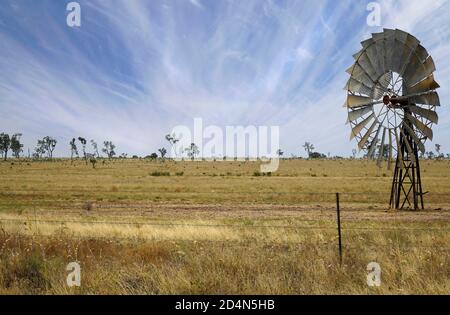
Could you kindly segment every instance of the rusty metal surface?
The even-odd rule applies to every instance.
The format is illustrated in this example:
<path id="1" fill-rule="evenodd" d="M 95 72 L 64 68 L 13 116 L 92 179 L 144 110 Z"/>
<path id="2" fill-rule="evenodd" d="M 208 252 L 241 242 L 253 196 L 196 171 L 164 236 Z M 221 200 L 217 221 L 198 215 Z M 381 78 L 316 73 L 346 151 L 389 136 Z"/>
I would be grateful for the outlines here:
<path id="1" fill-rule="evenodd" d="M 352 95 L 350 95 L 352 94 L 348 95 L 346 105 L 347 107 L 351 108 L 359 106 L 370 103 L 373 101 L 371 97 Z"/>
<path id="2" fill-rule="evenodd" d="M 346 70 L 346 72 L 350 74 L 352 78 L 362 83 L 366 86 L 373 89 L 374 83 L 372 80 L 364 70 L 359 64 L 355 63 L 353 66 Z"/>
<path id="3" fill-rule="evenodd" d="M 410 102 L 416 104 L 431 105 L 436 106 L 440 106 L 440 102 L 438 94 L 435 92 L 429 92 L 428 94 L 424 94 L 419 96 L 414 96 L 410 98 Z"/>
<path id="4" fill-rule="evenodd" d="M 348 118 L 349 122 L 352 122 L 368 114 L 369 113 L 373 113 L 373 109 L 372 106 L 369 106 L 354 110 L 350 112 L 349 111 Z"/>
<path id="5" fill-rule="evenodd" d="M 428 109 L 419 107 L 417 106 L 409 106 L 409 110 L 413 113 L 419 116 L 423 117 L 432 122 L 436 124 L 438 123 L 438 117 L 437 113 L 433 110 Z"/>
<path id="6" fill-rule="evenodd" d="M 423 64 L 419 66 L 416 72 L 411 77 L 406 79 L 408 86 L 411 86 L 420 81 L 426 78 L 433 73 L 436 69 L 433 58 L 430 55 Z"/>
<path id="7" fill-rule="evenodd" d="M 373 113 L 372 114 L 359 123 L 352 129 L 351 136 L 350 140 L 354 139 L 363 129 L 375 116 Z"/>
<path id="8" fill-rule="evenodd" d="M 378 144 L 378 139 L 380 131 L 383 128 L 381 124 L 379 124 L 377 131 L 375 135 L 372 140 L 368 150 L 368 156 L 369 158 L 373 158 L 377 144 Z"/>
<path id="9" fill-rule="evenodd" d="M 386 133 L 386 128 L 383 128 L 383 132 L 382 134 L 380 148 L 378 157 L 377 161 L 377 165 L 380 166 L 383 158 L 384 152 L 384 148 Z"/>
<path id="10" fill-rule="evenodd" d="M 351 77 L 347 83 L 346 88 L 347 90 L 352 92 L 355 93 L 363 94 L 369 96 L 372 94 L 372 90 L 368 87 L 362 83 L 352 78 Z"/>
<path id="11" fill-rule="evenodd" d="M 366 144 L 367 143 L 370 136 L 378 123 L 379 122 L 375 119 L 371 126 L 370 127 L 361 139 L 358 144 L 359 149 L 361 150 Z"/>
<path id="12" fill-rule="evenodd" d="M 425 147 L 421 140 L 418 137 L 412 128 L 407 124 L 403 124 L 403 127 L 412 138 L 414 142 L 415 142 L 419 149 L 422 153 L 425 153 Z"/>
<path id="13" fill-rule="evenodd" d="M 432 73 L 430 76 L 411 87 L 407 87 L 406 89 L 408 94 L 424 92 L 434 90 L 440 87 L 438 83 L 434 80 L 434 77 Z"/>
<path id="14" fill-rule="evenodd" d="M 414 126 L 416 128 L 425 136 L 429 139 L 432 140 L 433 138 L 433 133 L 431 129 L 422 122 L 415 117 L 410 114 L 406 113 L 405 112 L 405 116 Z"/>

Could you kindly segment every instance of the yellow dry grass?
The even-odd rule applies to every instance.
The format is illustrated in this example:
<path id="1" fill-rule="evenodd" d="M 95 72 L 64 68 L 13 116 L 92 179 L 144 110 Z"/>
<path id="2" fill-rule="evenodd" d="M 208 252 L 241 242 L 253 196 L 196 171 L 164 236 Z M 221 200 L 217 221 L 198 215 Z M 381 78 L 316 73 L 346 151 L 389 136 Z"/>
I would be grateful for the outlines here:
<path id="1" fill-rule="evenodd" d="M 62 160 L 51 162 L 11 161 L 0 163 L 0 293 L 79 294 L 314 294 L 450 294 L 450 164 L 448 160 L 422 162 L 424 189 L 431 191 L 426 196 L 426 210 L 418 212 L 404 211 L 387 211 L 386 203 L 390 186 L 390 171 L 378 168 L 373 162 L 341 160 L 332 161 L 282 160 L 279 171 L 269 176 L 254 176 L 260 167 L 258 162 L 153 162 L 141 160 L 118 160 L 97 164 L 97 169 L 88 168 L 83 162 Z M 344 253 L 343 266 L 339 266 L 334 192 L 342 192 L 341 199 Z M 82 285 L 78 288 L 69 288 L 64 281 L 67 275 L 65 268 L 70 261 L 78 261 L 82 268 Z M 382 283 L 380 287 L 367 287 L 367 264 L 372 261 L 380 263 L 382 270 Z M 171 176 L 151 176 L 155 172 L 169 172 Z"/>

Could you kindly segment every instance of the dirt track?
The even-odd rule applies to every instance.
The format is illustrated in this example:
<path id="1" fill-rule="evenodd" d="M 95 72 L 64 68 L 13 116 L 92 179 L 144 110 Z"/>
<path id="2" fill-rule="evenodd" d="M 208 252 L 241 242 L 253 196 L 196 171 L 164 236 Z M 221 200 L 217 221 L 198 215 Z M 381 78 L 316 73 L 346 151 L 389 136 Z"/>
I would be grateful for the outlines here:
<path id="1" fill-rule="evenodd" d="M 319 205 L 313 204 L 296 206 L 290 205 L 274 205 L 270 204 L 256 205 L 242 204 L 238 205 L 204 204 L 179 204 L 132 202 L 108 203 L 91 203 L 91 211 L 83 210 L 83 204 L 75 205 L 61 209 L 49 210 L 38 210 L 39 216 L 55 215 L 60 216 L 117 217 L 121 218 L 128 217 L 147 219 L 193 219 L 197 218 L 208 219 L 255 219 L 268 220 L 285 219 L 332 220 L 336 219 L 336 204 L 323 204 Z M 419 222 L 430 221 L 442 221 L 450 223 L 450 206 L 444 205 L 421 211 L 413 211 L 409 210 L 397 211 L 387 210 L 386 205 L 374 205 L 370 206 L 357 204 L 341 204 L 341 215 L 343 220 L 365 220 L 388 221 Z M 22 215 L 33 215 L 35 211 L 25 210 Z"/>

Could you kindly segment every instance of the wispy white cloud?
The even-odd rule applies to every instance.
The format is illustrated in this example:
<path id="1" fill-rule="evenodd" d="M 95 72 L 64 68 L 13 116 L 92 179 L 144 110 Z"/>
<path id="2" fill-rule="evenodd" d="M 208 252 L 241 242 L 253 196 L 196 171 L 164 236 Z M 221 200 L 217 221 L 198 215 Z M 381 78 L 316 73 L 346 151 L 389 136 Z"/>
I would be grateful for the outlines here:
<path id="1" fill-rule="evenodd" d="M 58 146 L 59 154 L 68 154 L 68 139 L 80 135 L 99 140 L 110 139 L 116 142 L 120 151 L 146 155 L 164 144 L 164 134 L 178 124 L 192 124 L 192 117 L 203 117 L 204 123 L 217 125 L 274 124 L 281 126 L 281 143 L 284 151 L 299 154 L 303 141 L 312 141 L 321 152 L 348 155 L 355 144 L 348 141 L 349 128 L 345 125 L 346 113 L 342 106 L 346 94 L 342 89 L 347 78 L 345 70 L 352 62 L 352 56 L 359 48 L 359 43 L 364 36 L 382 28 L 369 28 L 365 22 L 367 13 L 365 2 L 341 1 L 243 1 L 231 0 L 209 1 L 152 1 L 124 0 L 111 3 L 102 1 L 81 1 L 83 24 L 78 30 L 65 26 L 64 4 L 53 1 L 30 3 L 6 1 L 0 13 L 0 119 L 1 129 L 10 132 L 22 131 L 27 146 L 33 146 L 37 138 L 49 134 L 56 136 L 65 145 Z M 450 9 L 447 1 L 382 1 L 382 27 L 403 28 L 420 38 L 434 58 L 438 69 L 436 76 L 443 87 L 440 92 L 443 105 L 450 103 L 448 90 L 450 66 L 448 13 Z M 444 105 L 439 112 L 441 119 L 436 132 L 436 141 L 450 149 L 449 113 Z"/>
<path id="2" fill-rule="evenodd" d="M 306 49 L 302 47 L 298 47 L 296 50 L 296 53 L 299 58 L 304 59 L 311 59 L 313 58 L 313 54 L 309 51 Z"/>
<path id="3" fill-rule="evenodd" d="M 204 8 L 203 7 L 200 2 L 200 0 L 188 0 L 195 6 L 200 8 Z"/>

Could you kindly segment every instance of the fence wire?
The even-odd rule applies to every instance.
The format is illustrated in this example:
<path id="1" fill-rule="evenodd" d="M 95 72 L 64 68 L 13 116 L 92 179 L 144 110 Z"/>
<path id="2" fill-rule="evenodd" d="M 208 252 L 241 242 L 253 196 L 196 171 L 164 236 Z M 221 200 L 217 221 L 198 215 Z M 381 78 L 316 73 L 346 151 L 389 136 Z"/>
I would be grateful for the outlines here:
<path id="1" fill-rule="evenodd" d="M 241 230 L 269 229 L 292 230 L 316 230 L 337 231 L 337 227 L 333 217 L 327 217 L 322 219 L 309 219 L 295 218 L 296 223 L 291 225 L 281 224 L 225 224 L 162 222 L 157 222 L 121 220 L 116 221 L 110 220 L 80 220 L 34 219 L 28 218 L 20 219 L 0 218 L 0 233 L 4 224 L 25 225 L 38 224 L 51 224 L 66 227 L 72 224 L 91 225 L 130 226 L 139 228 L 144 226 L 164 228 L 225 228 Z M 213 244 L 234 247 L 247 247 L 253 243 L 246 241 L 227 240 L 177 239 L 147 237 L 138 235 L 122 236 L 117 235 L 111 236 L 86 236 L 68 235 L 75 241 L 81 241 L 98 240 L 105 241 L 182 242 L 192 242 L 200 244 Z M 350 223 L 354 225 L 357 220 L 347 221 L 344 214 L 358 209 L 347 209 L 343 206 L 341 210 L 341 217 L 342 223 L 341 232 L 360 232 L 364 233 L 385 232 L 442 232 L 447 233 L 450 229 L 450 225 L 439 227 L 368 227 L 345 226 Z M 182 192 L 159 191 L 143 192 L 138 191 L 139 194 L 201 194 L 238 195 L 249 194 L 268 195 L 321 196 L 325 196 L 331 199 L 330 203 L 335 201 L 336 193 L 326 192 L 259 191 L 255 192 L 230 192 L 226 191 Z M 342 249 L 347 250 L 364 248 L 369 249 L 429 249 L 440 252 L 449 253 L 450 247 L 444 246 L 413 244 L 382 244 L 367 240 L 361 240 L 361 245 L 344 244 Z M 311 246 L 318 247 L 336 248 L 337 244 L 330 242 L 306 243 L 286 241 L 274 242 L 265 242 L 258 239 L 251 242 L 257 242 L 258 246 L 285 246 L 288 250 L 311 249 Z M 21 190 L 5 190 L 0 187 L 0 196 L 20 195 L 20 192 L 29 192 L 36 194 L 48 192 L 72 193 L 92 193 L 92 191 L 82 189 L 60 190 L 46 189 L 30 191 L 25 189 Z M 282 209 L 257 209 L 262 204 L 254 203 L 251 209 L 243 209 L 238 207 L 239 211 L 264 211 L 270 212 L 285 211 L 302 212 L 306 209 L 291 209 L 299 204 L 276 204 Z M 360 195 L 369 197 L 382 195 L 386 196 L 386 192 L 343 192 L 338 195 L 343 196 L 356 196 Z M 84 202 L 77 200 L 70 201 L 55 199 L 40 199 L 28 201 L 34 204 L 47 201 L 82 204 Z M 133 206 L 139 206 L 147 200 L 138 201 L 133 204 L 120 204 L 120 200 L 110 208 L 117 209 Z M 44 235 L 35 233 L 30 235 L 25 234 L 21 236 L 31 238 L 47 238 L 52 239 L 58 237 L 54 235 Z M 208 204 L 186 204 L 180 205 L 186 208 L 195 207 L 195 210 L 202 210 L 202 206 L 208 206 Z M 312 209 L 324 213 L 330 212 L 334 217 L 336 214 L 335 209 L 328 208 Z M 177 207 L 176 204 L 166 204 L 155 202 L 157 206 Z M 442 193 L 434 193 L 427 196 L 446 196 L 450 198 L 450 194 Z M 450 224 L 450 217 L 439 222 Z M 308 223 L 317 223 L 314 225 L 298 225 L 303 222 Z M 136 190 L 122 190 L 119 192 L 136 192 Z M 427 212 L 410 212 L 415 215 Z M 146 208 L 151 208 L 152 204 L 145 204 Z M 370 218 L 365 218 L 364 222 L 370 221 Z M 115 193 L 107 189 L 105 192 Z M 0 200 L 0 206 L 2 205 L 4 200 Z M 225 213 L 233 212 L 234 208 Z M 225 208 L 231 204 L 224 204 Z M 70 214 L 66 212 L 62 211 L 62 214 Z M 370 206 L 364 202 L 364 206 Z M 46 205 L 47 209 L 52 205 Z M 231 205 L 240 206 L 236 203 Z"/>
<path id="2" fill-rule="evenodd" d="M 202 224 L 180 223 L 158 223 L 150 222 L 128 221 L 94 221 L 72 220 L 53 220 L 31 219 L 10 219 L 0 218 L 0 222 L 7 222 L 21 224 L 25 225 L 29 223 L 42 224 L 44 223 L 65 225 L 72 224 L 95 225 L 97 224 L 102 225 L 110 225 L 143 226 L 166 227 L 186 227 L 207 228 L 211 227 L 216 228 L 228 228 L 251 229 L 262 229 L 266 228 L 275 229 L 290 229 L 301 230 L 303 229 L 308 230 L 312 229 L 325 230 L 336 230 L 336 227 L 324 226 L 309 226 L 287 225 L 251 225 L 229 224 Z M 342 227 L 341 230 L 354 231 L 415 231 L 450 231 L 450 227 L 430 228 L 419 228 L 415 227 L 411 228 L 407 227 L 383 228 L 359 227 Z M 307 222 L 315 222 L 317 221 L 308 220 Z"/>
<path id="3" fill-rule="evenodd" d="M 130 237 L 118 236 L 73 236 L 68 236 L 70 241 L 79 242 L 102 241 L 108 243 L 132 243 L 139 242 L 143 243 L 154 242 L 158 243 L 187 244 L 199 246 L 205 245 L 212 246 L 210 245 L 235 248 L 249 248 L 252 246 L 258 249 L 265 248 L 272 250 L 277 247 L 287 251 L 296 251 L 306 249 L 311 250 L 311 247 L 316 248 L 326 248 L 332 250 L 336 250 L 337 244 L 330 242 L 317 242 L 313 243 L 295 242 L 262 242 L 235 240 L 208 240 L 200 239 L 196 240 L 180 239 L 169 239 L 147 238 L 139 236 Z M 381 248 L 394 250 L 403 249 L 407 250 L 416 249 L 431 249 L 436 252 L 441 252 L 450 254 L 450 247 L 446 246 L 406 244 L 382 244 L 371 241 L 365 240 L 359 245 L 343 245 L 343 250 L 358 250 L 367 249 L 372 250 Z M 14 236 L 19 239 L 32 240 L 38 239 L 66 241 L 64 238 L 53 235 L 48 235 L 36 233 L 31 235 L 19 234 Z M 6 239 L 0 248 L 1 250 L 10 240 Z"/>

